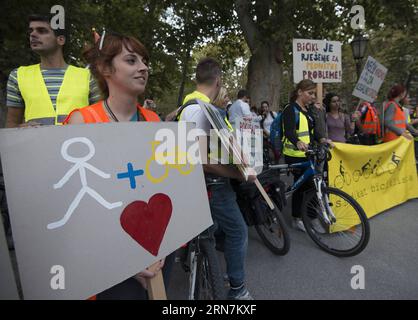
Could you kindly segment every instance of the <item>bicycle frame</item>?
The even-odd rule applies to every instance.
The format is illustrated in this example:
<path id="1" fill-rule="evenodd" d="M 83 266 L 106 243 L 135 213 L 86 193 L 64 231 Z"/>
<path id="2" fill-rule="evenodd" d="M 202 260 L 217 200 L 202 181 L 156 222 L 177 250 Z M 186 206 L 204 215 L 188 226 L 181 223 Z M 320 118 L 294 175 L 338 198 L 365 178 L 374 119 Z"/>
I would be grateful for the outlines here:
<path id="1" fill-rule="evenodd" d="M 295 169 L 304 171 L 303 172 L 302 176 L 295 182 L 293 184 L 290 188 L 285 194 L 287 199 L 289 197 L 296 191 L 306 182 L 310 180 L 313 177 L 318 174 L 315 168 L 313 161 L 307 161 L 293 164 L 273 165 L 269 166 L 269 169 L 277 170 L 281 173 L 289 173 L 295 170 Z"/>
<path id="2" fill-rule="evenodd" d="M 291 172 L 295 170 L 302 170 L 303 172 L 302 176 L 296 181 L 293 184 L 290 188 L 291 189 L 285 192 L 286 200 L 305 183 L 309 181 L 312 177 L 318 199 L 322 199 L 324 195 L 322 194 L 323 187 L 326 187 L 323 177 L 323 170 L 325 159 L 318 160 L 317 156 L 318 154 L 315 150 L 310 150 L 306 153 L 309 154 L 309 160 L 302 162 L 293 164 L 275 165 L 269 166 L 269 169 L 279 170 L 280 173 L 287 173 Z M 336 219 L 328 203 L 329 203 L 328 199 L 327 199 L 325 207 L 323 201 L 319 201 L 323 218 L 327 224 L 331 224 L 336 221 Z M 328 197 L 327 195 L 324 196 Z"/>
<path id="3" fill-rule="evenodd" d="M 198 261 L 197 260 L 200 253 L 200 248 L 199 244 L 201 239 L 207 239 L 214 242 L 214 239 L 209 229 L 204 231 L 196 237 L 190 241 L 187 245 L 187 254 L 186 261 L 189 265 L 188 267 L 190 272 L 189 277 L 189 283 L 188 300 L 195 300 L 194 294 L 196 286 L 197 276 L 197 265 Z"/>

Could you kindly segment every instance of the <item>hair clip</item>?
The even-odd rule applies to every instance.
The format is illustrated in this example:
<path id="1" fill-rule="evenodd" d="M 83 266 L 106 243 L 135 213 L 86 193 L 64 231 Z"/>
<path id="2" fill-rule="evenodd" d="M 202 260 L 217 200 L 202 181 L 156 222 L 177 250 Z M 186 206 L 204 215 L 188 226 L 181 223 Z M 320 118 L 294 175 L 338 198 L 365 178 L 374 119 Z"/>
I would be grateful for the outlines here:
<path id="1" fill-rule="evenodd" d="M 103 30 L 100 40 L 99 49 L 100 52 L 102 50 L 104 42 L 104 39 L 106 34 L 106 30 L 104 27 Z"/>

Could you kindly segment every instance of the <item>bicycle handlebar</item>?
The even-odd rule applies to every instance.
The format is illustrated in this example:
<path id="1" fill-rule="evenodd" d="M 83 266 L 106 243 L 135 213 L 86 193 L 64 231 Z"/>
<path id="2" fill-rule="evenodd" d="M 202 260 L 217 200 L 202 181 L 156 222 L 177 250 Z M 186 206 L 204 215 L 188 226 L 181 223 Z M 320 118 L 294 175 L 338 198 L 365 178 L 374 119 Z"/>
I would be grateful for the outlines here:
<path id="1" fill-rule="evenodd" d="M 330 149 L 328 144 L 310 144 L 308 149 L 305 153 L 308 158 L 310 157 L 314 157 L 318 161 L 324 161 L 326 158 L 328 162 L 329 161 L 330 161 L 332 157 L 331 154 Z"/>

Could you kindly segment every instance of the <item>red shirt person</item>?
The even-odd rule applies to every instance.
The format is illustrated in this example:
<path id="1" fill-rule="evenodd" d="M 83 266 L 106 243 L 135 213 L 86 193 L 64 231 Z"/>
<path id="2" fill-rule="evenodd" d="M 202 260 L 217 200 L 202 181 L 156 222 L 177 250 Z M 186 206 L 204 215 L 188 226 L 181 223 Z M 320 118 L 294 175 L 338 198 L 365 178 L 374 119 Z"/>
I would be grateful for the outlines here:
<path id="1" fill-rule="evenodd" d="M 405 114 L 399 102 L 405 98 L 407 94 L 406 90 L 403 86 L 398 84 L 391 88 L 388 94 L 388 101 L 384 108 L 384 132 L 383 141 L 388 142 L 396 139 L 400 136 L 403 136 L 409 140 L 414 139 L 407 129 L 407 124 Z"/>

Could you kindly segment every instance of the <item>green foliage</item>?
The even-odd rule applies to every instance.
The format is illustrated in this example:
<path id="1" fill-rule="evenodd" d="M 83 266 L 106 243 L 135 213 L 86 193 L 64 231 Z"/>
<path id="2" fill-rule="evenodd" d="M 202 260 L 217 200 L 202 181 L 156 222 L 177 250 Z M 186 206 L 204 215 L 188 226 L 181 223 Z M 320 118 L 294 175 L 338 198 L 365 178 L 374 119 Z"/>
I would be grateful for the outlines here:
<path id="1" fill-rule="evenodd" d="M 60 4 L 66 9 L 66 26 L 70 33 L 65 52 L 66 62 L 82 66 L 81 53 L 87 42 L 92 42 L 91 28 L 96 27 L 100 33 L 102 27 L 118 32 L 138 37 L 149 50 L 151 58 L 151 75 L 146 95 L 154 97 L 163 113 L 168 113 L 176 106 L 179 93 L 180 84 L 184 83 L 184 93 L 193 91 L 193 71 L 198 60 L 205 56 L 212 56 L 222 63 L 225 75 L 224 82 L 233 98 L 238 88 L 245 86 L 247 78 L 247 64 L 255 49 L 260 50 L 271 43 L 279 48 L 276 60 L 282 63 L 283 71 L 280 104 L 284 104 L 292 87 L 292 38 L 330 39 L 343 42 L 343 83 L 325 86 L 329 90 L 340 92 L 349 106 L 353 103 L 351 93 L 356 80 L 355 69 L 349 44 L 355 33 L 350 26 L 351 19 L 350 10 L 354 4 L 364 5 L 366 17 L 366 28 L 364 32 L 370 39 L 368 53 L 390 69 L 380 95 L 385 95 L 389 86 L 397 81 L 413 85 L 412 79 L 418 72 L 417 50 L 418 4 L 415 0 L 338 1 L 328 0 L 209 0 L 205 1 L 185 0 L 86 0 L 82 1 L 56 0 L 16 0 L 2 3 L 0 14 L 0 87 L 1 91 L 0 102 L 5 100 L 5 88 L 8 75 L 13 68 L 38 62 L 38 57 L 29 49 L 27 33 L 27 16 L 32 13 L 47 13 L 53 5 Z M 256 45 L 248 43 L 248 38 L 238 20 L 236 3 L 245 5 L 254 27 Z"/>

